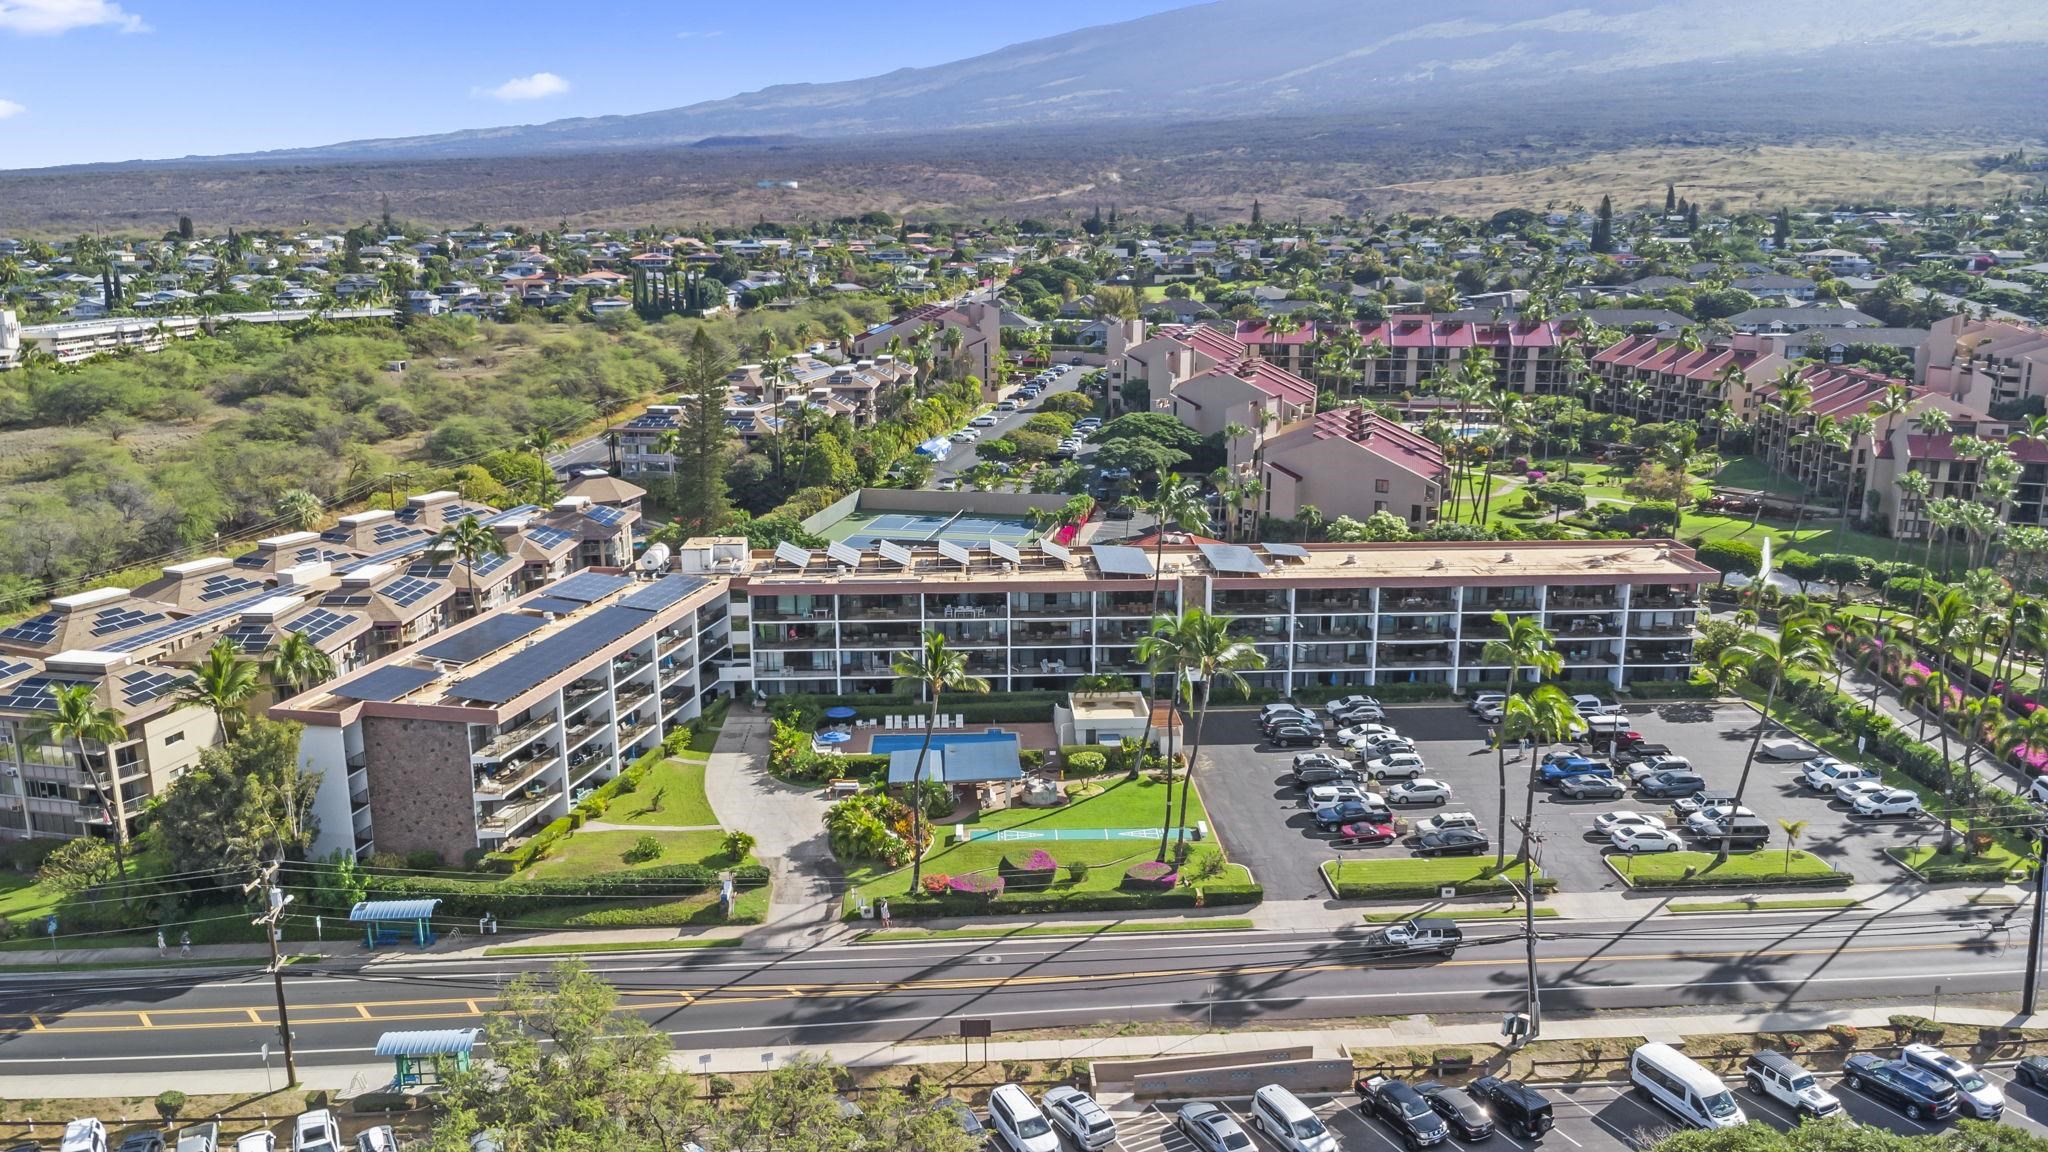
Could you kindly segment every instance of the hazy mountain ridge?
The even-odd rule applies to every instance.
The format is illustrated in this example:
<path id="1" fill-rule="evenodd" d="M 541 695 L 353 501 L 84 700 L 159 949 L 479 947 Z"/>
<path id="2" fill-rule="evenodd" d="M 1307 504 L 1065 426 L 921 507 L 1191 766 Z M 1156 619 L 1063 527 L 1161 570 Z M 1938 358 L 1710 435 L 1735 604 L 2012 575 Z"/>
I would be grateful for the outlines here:
<path id="1" fill-rule="evenodd" d="M 834 83 L 791 83 L 675 109 L 201 159 L 251 161 L 327 161 L 505 155 L 675 146 L 714 136 L 831 137 L 891 133 L 1362 112 L 1383 120 L 1443 102 L 1517 102 L 1539 94 L 1547 106 L 1569 112 L 1576 96 L 1611 97 L 1617 82 L 1656 87 L 1666 98 L 1732 67 L 1765 84 L 1811 95 L 1815 71 L 1829 79 L 1838 100 L 1868 100 L 1844 61 L 1859 57 L 1917 60 L 1918 66 L 1967 76 L 1975 52 L 2048 46 L 2048 5 L 2035 0 L 1712 0 L 1452 0 L 1421 6 L 1353 0 L 1222 0 L 1027 42 L 959 61 Z M 1993 104 L 2032 98 L 2027 92 L 1988 92 Z M 1801 117 L 1826 117 L 1830 109 L 1797 106 Z"/>

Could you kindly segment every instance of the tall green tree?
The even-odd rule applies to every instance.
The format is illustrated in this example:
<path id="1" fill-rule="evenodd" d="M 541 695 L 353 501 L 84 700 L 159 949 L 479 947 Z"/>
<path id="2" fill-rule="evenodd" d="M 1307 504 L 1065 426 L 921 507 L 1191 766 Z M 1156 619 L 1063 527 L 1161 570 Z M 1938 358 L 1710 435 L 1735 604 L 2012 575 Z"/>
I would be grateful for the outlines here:
<path id="1" fill-rule="evenodd" d="M 262 664 L 264 677 L 269 681 L 280 698 L 296 694 L 334 677 L 337 668 L 331 656 L 322 650 L 302 632 L 287 630 L 265 651 Z"/>
<path id="2" fill-rule="evenodd" d="M 295 724 L 254 719 L 233 738 L 202 753 L 199 764 L 182 774 L 158 801 L 153 835 L 169 857 L 191 870 L 225 870 L 252 876 L 263 865 L 285 858 L 300 859 L 311 846 L 320 827 L 312 809 L 321 774 L 304 769 L 299 748 L 301 729 Z"/>
<path id="3" fill-rule="evenodd" d="M 434 563 L 459 562 L 463 568 L 470 615 L 479 614 L 483 609 L 477 598 L 475 583 L 477 565 L 486 557 L 503 557 L 508 555 L 507 547 L 502 537 L 471 514 L 465 514 L 460 520 L 444 526 L 433 538 L 427 550 Z"/>
<path id="4" fill-rule="evenodd" d="M 240 648 L 226 637 L 220 637 L 206 652 L 194 669 L 192 678 L 181 685 L 176 692 L 176 707 L 204 707 L 213 713 L 225 738 L 231 739 L 248 719 L 247 704 L 258 692 L 260 685 L 257 666 L 243 657 Z"/>
<path id="5" fill-rule="evenodd" d="M 125 856 L 129 840 L 124 808 L 117 794 L 112 759 L 112 745 L 127 739 L 127 732 L 114 709 L 100 706 L 94 685 L 84 683 L 53 688 L 51 711 L 36 713 L 27 726 L 31 739 L 77 749 L 80 764 L 92 779 L 106 818 L 111 825 L 117 853 L 116 873 L 125 873 Z M 95 762 L 93 748 L 97 747 L 100 760 Z"/>
<path id="6" fill-rule="evenodd" d="M 1208 505 L 1195 485 L 1186 481 L 1177 473 L 1169 473 L 1161 479 L 1155 496 L 1148 501 L 1141 501 L 1140 506 L 1154 516 L 1155 524 L 1151 610 L 1155 617 L 1162 613 L 1163 551 L 1169 528 L 1192 534 L 1206 534 L 1210 529 Z M 1148 667 L 1151 697 L 1173 706 L 1178 694 L 1171 679 L 1171 664 L 1161 663 L 1159 667 Z M 1133 779 L 1142 770 L 1152 744 L 1152 709 L 1148 708 L 1139 754 L 1130 768 Z M 1167 789 L 1170 797 L 1172 786 L 1171 750 L 1173 721 L 1170 717 L 1167 738 Z M 1168 677 L 1162 694 L 1160 679 L 1163 670 Z M 1140 663 L 1148 663 L 1140 656 Z"/>
<path id="7" fill-rule="evenodd" d="M 1534 669 L 1539 686 L 1545 676 L 1556 676 L 1562 668 L 1562 656 L 1555 650 L 1552 636 L 1535 615 L 1509 616 L 1505 611 L 1497 610 L 1491 616 L 1493 623 L 1504 631 L 1504 636 L 1487 641 L 1482 650 L 1481 663 L 1485 665 L 1506 665 L 1508 669 L 1508 705 L 1514 704 L 1523 669 Z M 1506 750 L 1511 737 L 1504 723 L 1496 738 L 1498 787 L 1497 866 L 1504 865 L 1507 811 Z"/>
<path id="8" fill-rule="evenodd" d="M 1793 669 L 1821 673 L 1829 658 L 1829 644 L 1819 619 L 1809 612 L 1794 612 L 1781 617 L 1776 635 L 1755 631 L 1748 633 L 1724 654 L 1755 677 L 1767 677 L 1766 696 L 1760 721 L 1748 749 L 1734 795 L 1734 806 L 1740 807 L 1763 737 L 1772 725 L 1774 705 Z M 1716 864 L 1725 861 L 1731 849 L 1733 823 L 1731 819 L 1717 849 Z"/>
<path id="9" fill-rule="evenodd" d="M 682 373 L 681 417 L 676 458 L 676 494 L 678 517 L 698 532 L 711 531 L 729 512 L 726 475 L 731 458 L 731 433 L 725 422 L 726 378 L 730 359 L 717 348 L 703 327 L 699 327 L 690 342 Z"/>
<path id="10" fill-rule="evenodd" d="M 968 672 L 964 653 L 949 649 L 943 632 L 928 630 L 922 633 L 920 647 L 916 652 L 898 654 L 892 662 L 892 671 L 900 679 L 916 686 L 928 701 L 926 724 L 911 782 L 909 806 L 912 812 L 912 875 L 910 892 L 918 892 L 922 868 L 924 807 L 923 782 L 942 694 L 948 691 L 976 694 L 989 692 L 989 681 Z"/>
<path id="11" fill-rule="evenodd" d="M 1155 616 L 1149 637 L 1152 652 L 1161 656 L 1176 669 L 1181 689 L 1195 710 L 1195 725 L 1188 746 L 1187 768 L 1183 775 L 1176 834 L 1171 826 L 1162 828 L 1160 859 L 1164 861 L 1169 834 L 1184 838 L 1187 813 L 1207 716 L 1216 683 L 1222 681 L 1242 691 L 1249 687 L 1241 672 L 1265 667 L 1266 661 L 1253 644 L 1229 634 L 1230 620 L 1191 606 L 1175 616 Z"/>

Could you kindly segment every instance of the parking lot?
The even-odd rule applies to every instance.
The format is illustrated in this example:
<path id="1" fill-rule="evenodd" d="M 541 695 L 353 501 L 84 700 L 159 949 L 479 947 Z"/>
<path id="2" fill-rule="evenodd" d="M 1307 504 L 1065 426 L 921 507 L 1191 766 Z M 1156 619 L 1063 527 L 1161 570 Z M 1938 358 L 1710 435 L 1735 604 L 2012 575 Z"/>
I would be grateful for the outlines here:
<path id="1" fill-rule="evenodd" d="M 1324 898 L 1329 894 L 1316 868 L 1328 859 L 1398 858 L 1413 854 L 1405 842 L 1371 849 L 1336 849 L 1319 833 L 1292 776 L 1293 749 L 1263 744 L 1252 709 L 1213 713 L 1208 722 L 1202 790 L 1210 815 L 1233 858 L 1249 866 L 1273 899 Z M 1857 820 L 1834 795 L 1804 788 L 1797 763 L 1758 759 L 1743 799 L 1770 830 L 1770 849 L 1786 846 L 1781 820 L 1807 822 L 1796 844 L 1861 881 L 1882 882 L 1905 876 L 1884 850 L 1939 837 L 1939 824 L 1931 818 Z M 1490 838 L 1499 826 L 1497 756 L 1487 745 L 1488 726 L 1461 705 L 1390 706 L 1387 721 L 1415 743 L 1431 777 L 1449 783 L 1455 796 L 1443 811 L 1472 811 Z M 1758 716 L 1748 706 L 1674 702 L 1624 706 L 1633 729 L 1689 760 L 1712 790 L 1734 791 Z M 1668 801 L 1634 798 L 1577 801 L 1540 788 L 1535 807 L 1540 863 L 1565 891 L 1616 890 L 1624 885 L 1601 858 L 1610 848 L 1593 823 L 1604 812 L 1631 810 L 1657 815 L 1679 828 Z M 1508 818 L 1519 819 L 1530 763 L 1509 750 Z M 1397 816 L 1417 819 L 1439 809 L 1396 809 Z M 1508 851 L 1517 849 L 1520 835 L 1510 825 Z M 1688 845 L 1713 850 L 1712 842 Z"/>
<path id="2" fill-rule="evenodd" d="M 1678 1129 L 1678 1121 L 1619 1081 L 1541 1088 L 1553 1102 L 1555 1128 L 1533 1143 L 1501 1131 L 1479 1145 L 1505 1152 L 1525 1152 L 1534 1146 L 1570 1152 L 1635 1152 Z M 1348 1094 L 1326 1100 L 1309 1099 L 1316 1112 L 1337 1135 L 1345 1152 L 1408 1152 L 1398 1136 L 1381 1122 L 1359 1114 L 1356 1095 Z M 1173 1128 L 1172 1115 L 1181 1102 L 1165 1102 L 1136 1111 L 1117 1112 L 1119 1138 L 1114 1147 L 1125 1152 L 1198 1152 L 1193 1142 Z M 1924 1135 L 1950 1128 L 1951 1122 L 1914 1122 L 1872 1098 L 1843 1088 L 1832 1073 L 1819 1077 L 1856 1123 L 1886 1128 L 1905 1135 Z M 1982 1068 L 1998 1084 L 2008 1100 L 2002 1122 L 2037 1136 L 2048 1136 L 2048 1095 L 2012 1082 L 2009 1068 Z M 1789 1130 L 1798 1119 L 1783 1104 L 1736 1088 L 1736 1100 L 1750 1121 Z M 1274 1142 L 1249 1127 L 1241 1100 L 1221 1105 L 1235 1116 L 1262 1152 L 1282 1152 Z M 1455 1140 L 1441 1147 L 1453 1150 L 1460 1143 Z"/>

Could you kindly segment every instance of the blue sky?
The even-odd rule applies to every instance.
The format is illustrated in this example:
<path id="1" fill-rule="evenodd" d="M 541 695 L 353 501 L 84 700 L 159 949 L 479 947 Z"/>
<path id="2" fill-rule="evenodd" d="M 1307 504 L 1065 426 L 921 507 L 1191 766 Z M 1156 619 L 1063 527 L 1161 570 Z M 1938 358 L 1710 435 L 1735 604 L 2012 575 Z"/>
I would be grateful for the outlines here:
<path id="1" fill-rule="evenodd" d="M 1040 0 L 1006 6 L 917 5 L 859 0 L 759 0 L 728 4 L 619 0 L 572 4 L 531 2 L 367 4 L 296 0 L 0 0 L 0 169 L 247 151 L 666 108 L 786 82 L 839 80 L 952 60 L 1014 42 L 1184 6 L 1192 0 Z"/>

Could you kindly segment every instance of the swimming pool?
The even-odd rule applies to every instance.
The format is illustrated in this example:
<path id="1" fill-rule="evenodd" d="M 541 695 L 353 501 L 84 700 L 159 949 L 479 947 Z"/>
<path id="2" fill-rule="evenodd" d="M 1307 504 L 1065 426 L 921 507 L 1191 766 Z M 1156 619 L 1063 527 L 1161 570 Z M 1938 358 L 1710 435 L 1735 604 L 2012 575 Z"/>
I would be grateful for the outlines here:
<path id="1" fill-rule="evenodd" d="M 947 733 L 943 731 L 932 735 L 932 747 L 941 749 L 953 745 L 1017 742 L 1017 735 L 1000 729 L 975 733 L 959 732 Z M 870 754 L 886 754 L 905 749 L 916 749 L 923 746 L 924 737 L 918 734 L 888 733 L 875 735 L 872 739 Z"/>

